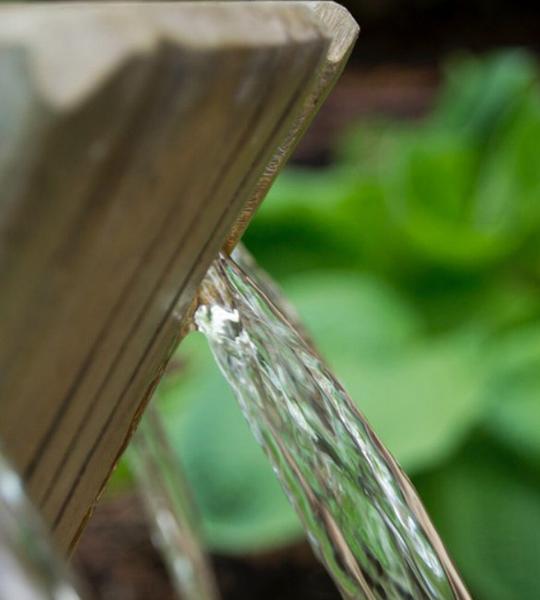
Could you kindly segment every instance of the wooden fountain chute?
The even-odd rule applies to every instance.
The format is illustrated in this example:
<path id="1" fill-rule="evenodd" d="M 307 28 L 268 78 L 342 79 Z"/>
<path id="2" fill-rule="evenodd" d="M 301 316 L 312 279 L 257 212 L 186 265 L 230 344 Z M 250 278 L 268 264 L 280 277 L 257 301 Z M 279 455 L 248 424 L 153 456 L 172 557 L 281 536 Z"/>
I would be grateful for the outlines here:
<path id="1" fill-rule="evenodd" d="M 2 447 L 20 473 L 32 498 L 63 550 L 72 550 L 179 339 L 199 282 L 221 246 L 230 250 L 341 71 L 357 34 L 357 26 L 345 10 L 333 3 L 137 3 L 7 4 L 0 8 L 0 436 Z"/>

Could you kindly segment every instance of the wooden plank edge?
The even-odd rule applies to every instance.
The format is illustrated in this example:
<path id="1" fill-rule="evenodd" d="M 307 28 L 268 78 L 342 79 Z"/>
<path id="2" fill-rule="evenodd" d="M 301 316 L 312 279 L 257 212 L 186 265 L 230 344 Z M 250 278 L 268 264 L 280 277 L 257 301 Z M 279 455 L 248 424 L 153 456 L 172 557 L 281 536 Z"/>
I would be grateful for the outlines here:
<path id="1" fill-rule="evenodd" d="M 347 10 L 336 2 L 307 2 L 306 4 L 311 10 L 320 27 L 330 38 L 329 49 L 314 78 L 303 105 L 295 117 L 293 124 L 281 141 L 272 159 L 267 166 L 256 187 L 253 195 L 244 207 L 231 232 L 224 246 L 224 251 L 230 253 L 245 231 L 251 219 L 270 189 L 276 178 L 333 88 L 340 76 L 352 51 L 360 30 L 359 26 Z"/>

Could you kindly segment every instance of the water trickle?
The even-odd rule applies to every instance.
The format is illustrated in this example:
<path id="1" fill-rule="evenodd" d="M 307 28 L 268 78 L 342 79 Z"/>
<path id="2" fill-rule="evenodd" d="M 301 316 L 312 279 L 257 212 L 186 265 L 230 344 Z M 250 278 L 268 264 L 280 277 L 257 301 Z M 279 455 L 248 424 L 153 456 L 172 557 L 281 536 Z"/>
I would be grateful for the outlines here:
<path id="1" fill-rule="evenodd" d="M 171 580 L 179 598 L 186 600 L 218 600 L 219 596 L 211 568 L 201 544 L 198 529 L 198 520 L 189 488 L 178 460 L 171 447 L 157 408 L 151 405 L 147 409 L 128 449 L 128 459 L 132 467 L 154 531 L 154 539 L 171 576 Z"/>
<path id="2" fill-rule="evenodd" d="M 196 326 L 207 338 L 217 362 L 232 387 L 253 433 L 267 455 L 290 501 L 301 518 L 311 545 L 334 579 L 344 598 L 391 599 L 465 599 L 469 597 L 409 481 L 307 339 L 292 324 L 297 318 L 282 300 L 276 287 L 241 254 L 239 261 L 255 273 L 255 282 L 229 257 L 221 255 L 211 267 L 200 289 L 200 305 L 194 316 Z"/>

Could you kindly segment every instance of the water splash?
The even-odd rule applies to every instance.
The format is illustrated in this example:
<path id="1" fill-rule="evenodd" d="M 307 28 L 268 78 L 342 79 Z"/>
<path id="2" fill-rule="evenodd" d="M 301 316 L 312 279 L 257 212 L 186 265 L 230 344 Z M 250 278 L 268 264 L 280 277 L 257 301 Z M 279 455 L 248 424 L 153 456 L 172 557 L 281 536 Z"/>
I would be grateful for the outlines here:
<path id="1" fill-rule="evenodd" d="M 279 290 L 263 276 L 256 284 L 231 258 L 221 255 L 209 270 L 200 290 L 200 305 L 193 317 L 198 329 L 206 335 L 217 362 L 233 389 L 254 435 L 266 453 L 290 501 L 301 518 L 311 545 L 334 579 L 344 598 L 391 599 L 469 599 L 468 595 L 429 520 L 411 484 L 309 342 L 291 325 L 290 308 L 279 309 L 269 298 L 281 305 Z M 334 309 L 339 310 L 338 298 Z M 241 256 L 242 263 L 250 262 Z"/>
<path id="2" fill-rule="evenodd" d="M 75 590 L 67 569 L 48 542 L 46 530 L 37 513 L 27 498 L 20 478 L 0 454 L 0 598 L 5 599 L 30 600 L 79 600 L 80 596 Z"/>
<path id="3" fill-rule="evenodd" d="M 158 411 L 154 406 L 150 405 L 147 409 L 128 449 L 128 459 L 136 476 L 137 482 L 153 526 L 155 542 L 161 553 L 178 596 L 185 600 L 218 600 L 219 596 L 213 574 L 201 544 L 198 531 L 198 520 L 190 492 L 181 467 L 170 445 Z"/>

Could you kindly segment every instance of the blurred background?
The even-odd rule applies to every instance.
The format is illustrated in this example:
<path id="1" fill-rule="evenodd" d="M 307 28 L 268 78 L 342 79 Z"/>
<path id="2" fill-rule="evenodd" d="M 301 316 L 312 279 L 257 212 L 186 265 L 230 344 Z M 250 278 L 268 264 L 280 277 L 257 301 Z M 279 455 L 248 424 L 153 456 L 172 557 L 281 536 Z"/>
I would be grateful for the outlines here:
<path id="1" fill-rule="evenodd" d="M 478 0 L 367 0 L 346 3 L 363 29 L 347 70 L 254 220 L 243 241 L 262 266 L 280 283 L 350 394 L 413 481 L 476 600 L 530 600 L 540 597 L 540 128 L 540 13 L 537 2 Z M 212 554 L 224 599 L 338 599 L 337 592 L 309 550 L 297 521 L 208 352 L 205 341 L 193 334 L 181 346 L 161 391 L 161 409 L 201 511 L 206 542 Z M 160 600 L 174 596 L 157 551 L 152 547 L 146 521 L 126 466 L 121 465 L 74 558 L 79 570 L 101 598 Z"/>

